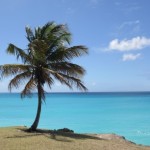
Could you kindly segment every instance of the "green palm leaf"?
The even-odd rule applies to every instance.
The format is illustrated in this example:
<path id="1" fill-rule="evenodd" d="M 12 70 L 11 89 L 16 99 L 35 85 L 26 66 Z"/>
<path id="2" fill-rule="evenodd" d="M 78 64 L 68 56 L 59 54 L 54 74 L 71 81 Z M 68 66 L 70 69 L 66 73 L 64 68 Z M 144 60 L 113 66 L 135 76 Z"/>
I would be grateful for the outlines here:
<path id="1" fill-rule="evenodd" d="M 29 56 L 27 56 L 29 55 L 25 53 L 25 51 L 12 44 L 9 44 L 8 48 L 7 49 L 7 53 L 10 54 L 15 55 L 17 59 L 21 58 L 21 60 L 25 63 L 32 61 L 31 60 Z"/>
<path id="2" fill-rule="evenodd" d="M 61 47 L 59 48 L 51 54 L 50 55 L 48 58 L 50 60 L 55 61 L 59 61 L 57 60 L 61 61 L 70 60 L 76 57 L 78 57 L 88 53 L 88 51 L 86 47 L 84 46 L 74 46 L 69 48 Z"/>
<path id="3" fill-rule="evenodd" d="M 65 62 L 50 63 L 49 65 L 51 69 L 52 67 L 52 70 L 56 70 L 57 72 L 65 74 L 69 76 L 78 77 L 82 77 L 85 73 L 84 67 L 83 69 L 81 66 L 80 66 L 76 64 L 70 63 L 65 61 Z"/>

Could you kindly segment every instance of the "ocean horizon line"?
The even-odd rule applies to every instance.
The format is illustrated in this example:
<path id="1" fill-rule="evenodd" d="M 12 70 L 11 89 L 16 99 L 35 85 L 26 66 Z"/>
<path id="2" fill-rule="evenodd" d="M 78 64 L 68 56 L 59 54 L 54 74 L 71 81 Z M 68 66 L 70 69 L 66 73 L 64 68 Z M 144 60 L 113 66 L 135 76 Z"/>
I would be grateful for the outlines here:
<path id="1" fill-rule="evenodd" d="M 73 92 L 67 92 L 69 91 L 65 92 L 46 92 L 45 90 L 45 93 L 137 93 L 142 92 L 140 93 L 145 92 L 143 93 L 147 92 L 145 93 L 149 92 L 150 92 L 150 91 L 92 91 L 86 92 L 88 91 L 82 92 L 84 91 L 75 92 L 77 91 Z M 0 92 L 1 93 L 22 93 L 20 92 Z M 38 92 L 34 92 L 32 93 L 36 93 Z"/>
<path id="2" fill-rule="evenodd" d="M 109 94 L 113 93 L 111 94 L 115 93 L 113 94 L 118 93 L 150 93 L 150 91 L 102 91 L 96 92 L 98 91 L 92 92 L 46 92 L 45 90 L 45 94 L 91 94 L 89 93 L 94 94 L 95 93 L 96 94 L 100 93 L 98 94 L 102 93 L 100 94 L 104 94 L 107 93 L 105 94 L 109 93 L 107 94 L 111 93 Z M 0 94 L 19 94 L 22 92 L 0 92 Z M 34 93 L 30 93 L 33 94 L 37 94 L 37 92 L 32 92 Z"/>

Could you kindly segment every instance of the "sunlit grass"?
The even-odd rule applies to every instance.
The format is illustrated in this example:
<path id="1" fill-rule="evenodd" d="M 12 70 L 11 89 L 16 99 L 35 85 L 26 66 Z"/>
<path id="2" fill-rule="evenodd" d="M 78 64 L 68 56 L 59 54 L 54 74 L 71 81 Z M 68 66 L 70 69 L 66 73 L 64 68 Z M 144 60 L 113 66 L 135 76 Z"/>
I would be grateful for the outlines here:
<path id="1" fill-rule="evenodd" d="M 121 139 L 120 140 L 116 139 L 110 140 L 101 138 L 97 138 L 96 136 L 80 134 L 66 133 L 61 133 L 50 131 L 40 130 L 43 132 L 35 132 L 33 133 L 25 132 L 26 128 L 24 127 L 8 127 L 6 128 L 0 128 L 0 150 L 51 150 L 150 150 L 150 147 L 146 147 L 138 146 L 136 145 Z"/>

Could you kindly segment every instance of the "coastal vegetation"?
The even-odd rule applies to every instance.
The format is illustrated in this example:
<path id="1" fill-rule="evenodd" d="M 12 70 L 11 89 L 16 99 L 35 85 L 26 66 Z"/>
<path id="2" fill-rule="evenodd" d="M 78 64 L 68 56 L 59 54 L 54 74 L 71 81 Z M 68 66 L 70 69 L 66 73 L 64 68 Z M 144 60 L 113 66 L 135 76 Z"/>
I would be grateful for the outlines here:
<path id="1" fill-rule="evenodd" d="M 71 34 L 68 29 L 66 25 L 61 24 L 57 24 L 53 22 L 49 22 L 42 27 L 38 27 L 33 30 L 29 27 L 26 27 L 26 37 L 28 41 L 27 49 L 22 49 L 18 47 L 13 44 L 9 44 L 7 49 L 7 53 L 16 56 L 17 60 L 22 61 L 22 64 L 5 64 L 0 66 L 0 72 L 2 78 L 6 78 L 9 76 L 13 76 L 8 86 L 9 90 L 11 91 L 13 87 L 18 88 L 24 84 L 25 86 L 21 93 L 22 98 L 26 96 L 31 95 L 33 91 L 38 93 L 38 104 L 37 113 L 35 119 L 33 123 L 29 129 L 29 131 L 34 131 L 37 129 L 40 117 L 41 112 L 42 102 L 45 101 L 45 94 L 44 87 L 46 83 L 51 90 L 53 84 L 55 83 L 55 79 L 59 81 L 63 84 L 67 86 L 71 89 L 75 86 L 77 88 L 84 91 L 87 90 L 82 81 L 82 77 L 85 73 L 84 68 L 76 64 L 71 62 L 73 58 L 81 56 L 88 53 L 88 49 L 84 46 L 81 45 L 77 46 L 70 46 L 71 40 Z"/>

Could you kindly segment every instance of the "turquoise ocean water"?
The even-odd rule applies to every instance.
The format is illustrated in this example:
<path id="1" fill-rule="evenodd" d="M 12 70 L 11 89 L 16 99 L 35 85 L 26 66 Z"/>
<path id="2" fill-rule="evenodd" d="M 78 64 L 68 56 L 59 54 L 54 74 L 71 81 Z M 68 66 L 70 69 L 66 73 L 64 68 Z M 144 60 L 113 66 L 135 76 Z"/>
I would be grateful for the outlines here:
<path id="1" fill-rule="evenodd" d="M 40 128 L 55 129 L 62 128 L 66 127 L 72 129 L 76 132 L 83 133 L 114 133 L 127 137 L 125 138 L 139 144 L 150 145 L 150 93 L 146 92 L 138 92 L 134 93 L 77 93 L 54 93 L 46 95 L 46 103 L 43 103 L 42 108 L 42 112 L 40 121 L 39 126 Z M 36 114 L 37 104 L 37 98 L 36 94 L 31 97 L 33 98 L 26 98 L 22 100 L 21 99 L 19 94 L 12 94 L 0 93 L 0 127 L 9 126 L 17 126 L 21 125 L 30 126 L 34 120 Z"/>

